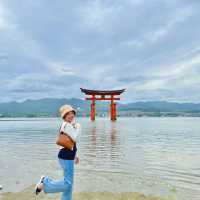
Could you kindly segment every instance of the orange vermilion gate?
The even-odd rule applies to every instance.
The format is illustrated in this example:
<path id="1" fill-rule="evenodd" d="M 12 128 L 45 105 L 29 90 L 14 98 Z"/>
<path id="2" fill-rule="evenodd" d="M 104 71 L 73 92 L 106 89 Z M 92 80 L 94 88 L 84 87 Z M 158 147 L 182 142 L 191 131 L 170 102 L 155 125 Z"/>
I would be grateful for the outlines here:
<path id="1" fill-rule="evenodd" d="M 95 101 L 100 100 L 109 100 L 111 101 L 110 108 L 110 116 L 112 121 L 115 121 L 117 116 L 117 110 L 115 100 L 120 100 L 120 98 L 115 96 L 118 96 L 125 91 L 125 89 L 117 90 L 91 90 L 80 88 L 81 90 L 81 92 L 85 93 L 85 94 L 90 96 L 88 97 L 87 95 L 85 99 L 88 100 L 92 101 L 91 102 L 90 117 L 93 122 L 95 120 L 96 110 L 95 105 Z"/>

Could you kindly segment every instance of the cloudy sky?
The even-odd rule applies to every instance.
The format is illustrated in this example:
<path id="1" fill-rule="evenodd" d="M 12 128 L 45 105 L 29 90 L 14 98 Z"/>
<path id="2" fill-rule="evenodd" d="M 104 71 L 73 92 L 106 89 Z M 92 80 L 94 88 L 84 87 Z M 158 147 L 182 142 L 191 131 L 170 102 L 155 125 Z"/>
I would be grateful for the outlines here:
<path id="1" fill-rule="evenodd" d="M 57 1 L 41 0 L 0 0 L 0 102 L 15 100 L 20 101 L 28 98 L 33 99 L 48 97 L 83 97 L 79 88 L 83 87 L 91 89 L 117 89 L 126 88 L 127 92 L 123 96 L 123 100 L 127 102 L 143 100 L 163 100 L 183 102 L 200 102 L 200 0 L 194 0 L 75 0 L 61 0 Z"/>

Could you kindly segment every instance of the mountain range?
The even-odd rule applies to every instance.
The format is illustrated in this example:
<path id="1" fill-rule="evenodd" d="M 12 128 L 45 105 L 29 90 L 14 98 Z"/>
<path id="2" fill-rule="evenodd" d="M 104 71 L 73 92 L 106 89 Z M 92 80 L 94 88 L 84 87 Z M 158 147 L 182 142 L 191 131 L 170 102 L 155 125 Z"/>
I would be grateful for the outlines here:
<path id="1" fill-rule="evenodd" d="M 75 107 L 78 111 L 79 115 L 83 113 L 89 114 L 90 102 L 81 99 L 75 98 L 68 99 L 62 98 L 59 99 L 55 98 L 46 98 L 42 99 L 34 100 L 29 99 L 22 102 L 16 102 L 0 103 L 0 117 L 39 117 L 44 116 L 42 117 L 49 116 L 54 117 L 58 116 L 58 110 L 61 105 L 66 104 L 70 104 Z M 170 113 L 200 113 L 200 103 L 182 103 L 162 101 L 142 101 L 138 102 L 129 103 L 125 104 L 119 103 L 117 105 L 118 112 L 129 113 L 137 112 L 148 113 L 161 113 L 165 112 Z M 97 102 L 97 109 L 101 112 L 105 112 L 109 110 L 109 102 Z"/>

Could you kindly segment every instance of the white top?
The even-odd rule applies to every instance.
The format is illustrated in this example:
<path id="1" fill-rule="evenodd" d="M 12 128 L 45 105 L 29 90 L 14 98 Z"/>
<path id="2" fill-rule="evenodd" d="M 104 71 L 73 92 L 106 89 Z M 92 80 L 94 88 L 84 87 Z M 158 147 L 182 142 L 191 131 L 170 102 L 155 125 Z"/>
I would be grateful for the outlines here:
<path id="1" fill-rule="evenodd" d="M 72 123 L 66 122 L 64 121 L 61 126 L 60 132 L 63 132 L 70 136 L 73 141 L 76 142 L 77 142 L 79 136 L 81 131 L 81 127 L 79 123 Z"/>
<path id="2" fill-rule="evenodd" d="M 63 121 L 62 126 L 61 124 L 60 132 L 64 132 L 65 134 L 69 135 L 74 142 L 76 142 L 77 147 L 78 147 L 77 149 L 79 149 L 79 143 L 79 139 L 81 132 L 81 125 L 79 123 L 73 122 L 71 123 Z"/>

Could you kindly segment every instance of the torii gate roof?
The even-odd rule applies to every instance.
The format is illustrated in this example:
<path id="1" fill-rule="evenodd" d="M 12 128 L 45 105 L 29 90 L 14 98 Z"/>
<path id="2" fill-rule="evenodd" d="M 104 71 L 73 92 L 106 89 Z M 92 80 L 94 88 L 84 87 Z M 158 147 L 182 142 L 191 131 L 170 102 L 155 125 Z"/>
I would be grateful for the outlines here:
<path id="1" fill-rule="evenodd" d="M 119 95 L 125 91 L 125 89 L 117 90 L 92 90 L 81 88 L 80 88 L 82 92 L 88 95 Z"/>

